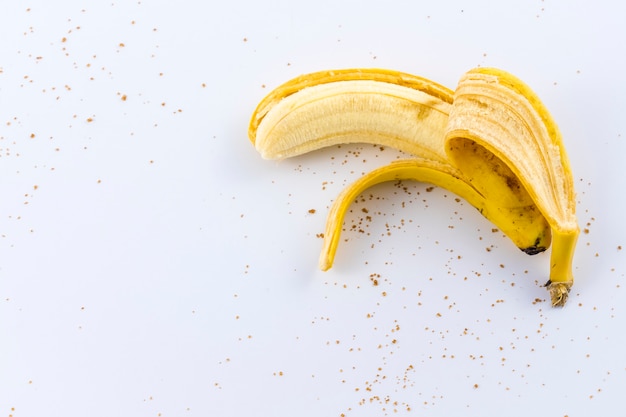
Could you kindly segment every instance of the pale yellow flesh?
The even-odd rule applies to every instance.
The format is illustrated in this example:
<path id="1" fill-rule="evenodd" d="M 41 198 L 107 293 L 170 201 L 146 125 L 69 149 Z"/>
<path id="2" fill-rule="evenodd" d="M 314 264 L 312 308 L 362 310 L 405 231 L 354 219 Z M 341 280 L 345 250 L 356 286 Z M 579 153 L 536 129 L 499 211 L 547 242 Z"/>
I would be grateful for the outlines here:
<path id="1" fill-rule="evenodd" d="M 393 84 L 370 80 L 347 80 L 313 86 L 286 97 L 275 105 L 265 116 L 255 135 L 255 146 L 265 159 L 281 159 L 295 156 L 325 147 L 345 143 L 366 142 L 386 145 L 411 154 L 425 156 L 431 159 L 447 161 L 441 135 L 448 121 L 450 104 L 421 91 Z"/>
<path id="2" fill-rule="evenodd" d="M 426 79 L 392 71 L 367 69 L 328 71 L 301 76 L 272 91 L 259 105 L 251 120 L 249 132 L 250 138 L 264 158 L 281 159 L 342 143 L 363 142 L 393 147 L 416 156 L 413 160 L 393 163 L 367 174 L 340 194 L 330 211 L 320 263 L 321 269 L 328 269 L 332 264 L 345 214 L 354 198 L 366 188 L 381 182 L 397 179 L 408 179 L 429 182 L 445 188 L 462 196 L 502 230 L 521 248 L 536 253 L 550 244 L 550 231 L 554 235 L 549 284 L 553 305 L 563 305 L 573 281 L 572 263 L 578 228 L 576 221 L 573 180 L 558 128 L 535 94 L 522 82 L 504 71 L 493 69 L 478 69 L 468 72 L 461 80 L 453 98 L 451 91 Z"/>

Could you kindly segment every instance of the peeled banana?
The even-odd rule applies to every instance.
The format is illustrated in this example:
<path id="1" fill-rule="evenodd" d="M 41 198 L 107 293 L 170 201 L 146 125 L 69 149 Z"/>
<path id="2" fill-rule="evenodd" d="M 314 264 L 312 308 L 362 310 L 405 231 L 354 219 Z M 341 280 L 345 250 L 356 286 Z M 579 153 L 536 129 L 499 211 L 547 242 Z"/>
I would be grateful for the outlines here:
<path id="1" fill-rule="evenodd" d="M 525 253 L 534 254 L 544 251 L 552 244 L 550 276 L 547 286 L 554 306 L 564 306 L 573 283 L 572 264 L 574 251 L 579 231 L 575 215 L 575 195 L 570 167 L 558 128 L 539 99 L 523 82 L 501 69 L 478 68 L 465 73 L 454 92 L 432 81 L 406 73 L 377 69 L 352 69 L 316 72 L 298 77 L 273 90 L 259 103 L 250 121 L 249 136 L 261 156 L 267 159 L 283 159 L 341 143 L 370 143 L 393 147 L 415 157 L 395 162 L 370 172 L 346 188 L 334 202 L 329 212 L 319 268 L 326 270 L 332 266 L 344 218 L 351 202 L 367 188 L 384 181 L 411 180 L 426 182 L 448 189 L 468 201 L 501 230 Z"/>

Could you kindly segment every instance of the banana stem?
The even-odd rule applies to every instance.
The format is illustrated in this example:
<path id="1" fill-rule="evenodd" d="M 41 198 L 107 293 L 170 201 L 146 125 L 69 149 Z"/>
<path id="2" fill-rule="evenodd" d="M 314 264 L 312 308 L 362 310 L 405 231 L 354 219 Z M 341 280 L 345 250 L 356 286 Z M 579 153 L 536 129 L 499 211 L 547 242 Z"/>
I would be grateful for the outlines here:
<path id="1" fill-rule="evenodd" d="M 550 262 L 550 279 L 546 285 L 551 297 L 551 302 L 553 306 L 564 306 L 566 302 L 574 280 L 572 266 L 575 248 L 579 233 L 579 229 L 559 231 L 553 229 L 552 234 L 553 241 Z"/>

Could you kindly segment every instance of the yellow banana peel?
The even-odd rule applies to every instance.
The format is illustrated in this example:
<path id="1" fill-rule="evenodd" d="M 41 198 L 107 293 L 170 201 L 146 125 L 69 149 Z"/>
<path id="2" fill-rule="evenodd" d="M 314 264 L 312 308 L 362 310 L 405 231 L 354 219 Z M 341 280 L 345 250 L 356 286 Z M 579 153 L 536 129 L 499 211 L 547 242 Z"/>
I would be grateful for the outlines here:
<path id="1" fill-rule="evenodd" d="M 574 251 L 579 231 L 575 214 L 575 197 L 571 170 L 558 128 L 545 107 L 533 91 L 520 80 L 505 71 L 489 68 L 478 68 L 465 73 L 454 92 L 423 77 L 394 71 L 377 69 L 352 69 L 317 72 L 300 76 L 276 88 L 261 101 L 250 119 L 249 136 L 261 156 L 267 159 L 283 159 L 341 143 L 371 143 L 395 148 L 415 157 L 381 167 L 365 175 L 346 188 L 333 203 L 329 213 L 319 267 L 324 271 L 332 267 L 344 218 L 352 201 L 367 188 L 385 181 L 412 180 L 430 183 L 447 189 L 468 201 L 501 230 L 523 251 L 532 255 L 546 250 L 552 242 L 550 277 L 547 285 L 553 306 L 564 306 L 573 283 L 572 264 Z"/>

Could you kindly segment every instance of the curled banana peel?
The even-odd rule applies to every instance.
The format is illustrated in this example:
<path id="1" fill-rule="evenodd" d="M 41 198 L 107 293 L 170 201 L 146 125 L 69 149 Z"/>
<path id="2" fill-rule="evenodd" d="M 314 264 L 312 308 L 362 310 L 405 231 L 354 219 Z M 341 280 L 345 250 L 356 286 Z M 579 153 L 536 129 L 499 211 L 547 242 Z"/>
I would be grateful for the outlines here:
<path id="1" fill-rule="evenodd" d="M 365 189 L 385 181 L 410 180 L 425 182 L 447 189 L 466 200 L 509 237 L 516 246 L 531 255 L 545 251 L 552 243 L 550 275 L 547 285 L 553 306 L 564 306 L 573 283 L 572 262 L 579 230 L 575 214 L 575 196 L 571 171 L 560 133 L 547 110 L 532 90 L 517 78 L 502 70 L 479 67 L 466 73 L 454 91 L 424 78 L 400 72 L 377 69 L 351 69 L 319 72 L 300 76 L 278 87 L 261 101 L 252 116 L 249 128 L 249 137 L 264 159 L 283 159 L 342 143 L 368 143 L 391 147 L 412 155 L 409 159 L 396 161 L 368 173 L 346 188 L 335 200 L 329 212 L 319 267 L 327 271 L 333 264 L 345 215 L 350 205 Z"/>

